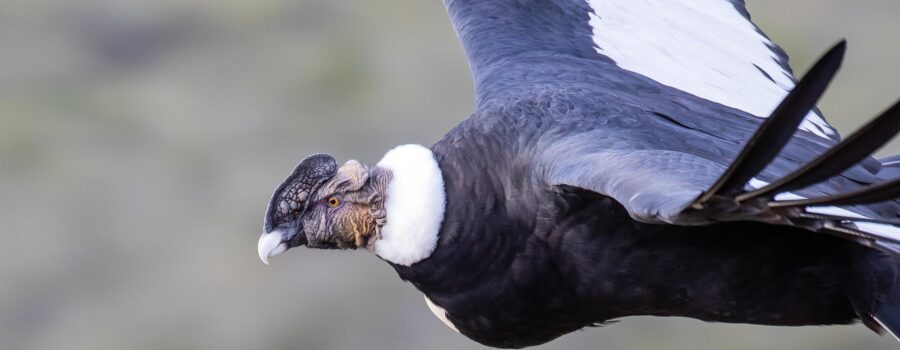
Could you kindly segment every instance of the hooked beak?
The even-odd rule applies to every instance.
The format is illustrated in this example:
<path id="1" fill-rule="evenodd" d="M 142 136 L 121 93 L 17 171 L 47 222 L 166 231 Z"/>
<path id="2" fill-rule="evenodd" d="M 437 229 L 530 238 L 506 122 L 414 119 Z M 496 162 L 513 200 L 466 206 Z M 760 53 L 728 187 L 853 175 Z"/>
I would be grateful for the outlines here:
<path id="1" fill-rule="evenodd" d="M 301 232 L 291 232 L 282 228 L 277 228 L 268 233 L 263 233 L 260 238 L 258 244 L 258 255 L 264 264 L 269 265 L 269 258 L 283 253 L 289 249 L 306 243 L 305 235 Z"/>
<path id="2" fill-rule="evenodd" d="M 258 244 L 258 253 L 260 258 L 264 264 L 269 265 L 269 258 L 280 254 L 286 251 L 288 247 L 286 242 L 283 239 L 283 235 L 281 230 L 274 230 L 269 233 L 263 233 L 260 238 Z"/>

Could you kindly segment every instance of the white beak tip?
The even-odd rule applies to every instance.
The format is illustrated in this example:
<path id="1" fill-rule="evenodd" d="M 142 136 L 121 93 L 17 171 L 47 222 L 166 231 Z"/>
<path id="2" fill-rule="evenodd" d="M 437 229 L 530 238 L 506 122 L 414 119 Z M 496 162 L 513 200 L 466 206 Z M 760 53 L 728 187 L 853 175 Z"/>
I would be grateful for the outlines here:
<path id="1" fill-rule="evenodd" d="M 276 256 L 286 251 L 288 247 L 286 243 L 282 242 L 282 233 L 277 230 L 269 233 L 263 233 L 260 238 L 258 244 L 258 254 L 261 260 L 264 264 L 269 265 L 269 257 Z"/>

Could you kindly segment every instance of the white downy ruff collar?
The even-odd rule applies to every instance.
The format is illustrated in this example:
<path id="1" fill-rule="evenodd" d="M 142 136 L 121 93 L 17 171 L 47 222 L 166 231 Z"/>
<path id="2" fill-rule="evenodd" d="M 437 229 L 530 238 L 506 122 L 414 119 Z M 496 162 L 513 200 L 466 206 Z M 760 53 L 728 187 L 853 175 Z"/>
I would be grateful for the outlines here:
<path id="1" fill-rule="evenodd" d="M 399 265 L 409 266 L 430 256 L 437 244 L 439 232 L 444 217 L 446 198 L 442 173 L 430 149 L 419 145 L 410 144 L 398 146 L 388 151 L 377 165 L 392 172 L 392 178 L 386 189 L 385 200 L 386 222 L 380 232 L 381 236 L 374 244 L 374 253 L 383 259 Z"/>

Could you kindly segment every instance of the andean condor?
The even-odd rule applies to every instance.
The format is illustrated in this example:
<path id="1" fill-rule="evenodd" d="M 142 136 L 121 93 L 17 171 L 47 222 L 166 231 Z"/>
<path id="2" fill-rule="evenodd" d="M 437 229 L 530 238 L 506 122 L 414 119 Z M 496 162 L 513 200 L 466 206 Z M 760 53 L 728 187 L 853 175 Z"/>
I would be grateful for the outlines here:
<path id="1" fill-rule="evenodd" d="M 845 43 L 836 44 L 799 82 L 794 80 L 785 53 L 752 23 L 742 0 L 445 0 L 446 8 L 469 61 L 477 94 L 476 111 L 432 146 L 402 145 L 391 150 L 375 165 L 351 161 L 339 166 L 333 157 L 319 153 L 303 159 L 275 192 L 267 208 L 258 252 L 263 261 L 296 246 L 325 249 L 367 249 L 391 265 L 401 277 L 424 293 L 429 308 L 452 329 L 482 344 L 499 347 L 522 347 L 540 344 L 587 326 L 632 315 L 683 316 L 707 321 L 792 326 L 861 323 L 880 333 L 900 331 L 900 186 L 900 157 L 878 160 L 868 156 L 900 130 L 900 103 L 842 141 L 814 105 L 841 64 Z"/>

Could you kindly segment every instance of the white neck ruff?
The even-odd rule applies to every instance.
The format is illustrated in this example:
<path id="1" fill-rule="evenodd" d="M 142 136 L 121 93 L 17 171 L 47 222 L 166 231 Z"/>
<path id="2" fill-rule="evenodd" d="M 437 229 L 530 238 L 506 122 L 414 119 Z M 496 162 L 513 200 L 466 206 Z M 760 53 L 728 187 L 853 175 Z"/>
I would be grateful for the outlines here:
<path id="1" fill-rule="evenodd" d="M 434 155 L 429 149 L 419 145 L 410 144 L 398 146 L 388 151 L 377 165 L 392 172 L 392 178 L 386 189 L 385 200 L 386 222 L 380 231 L 381 237 L 374 242 L 374 253 L 380 257 L 395 264 L 409 266 L 430 256 L 437 244 L 439 232 L 444 217 L 446 198 L 442 174 Z"/>

